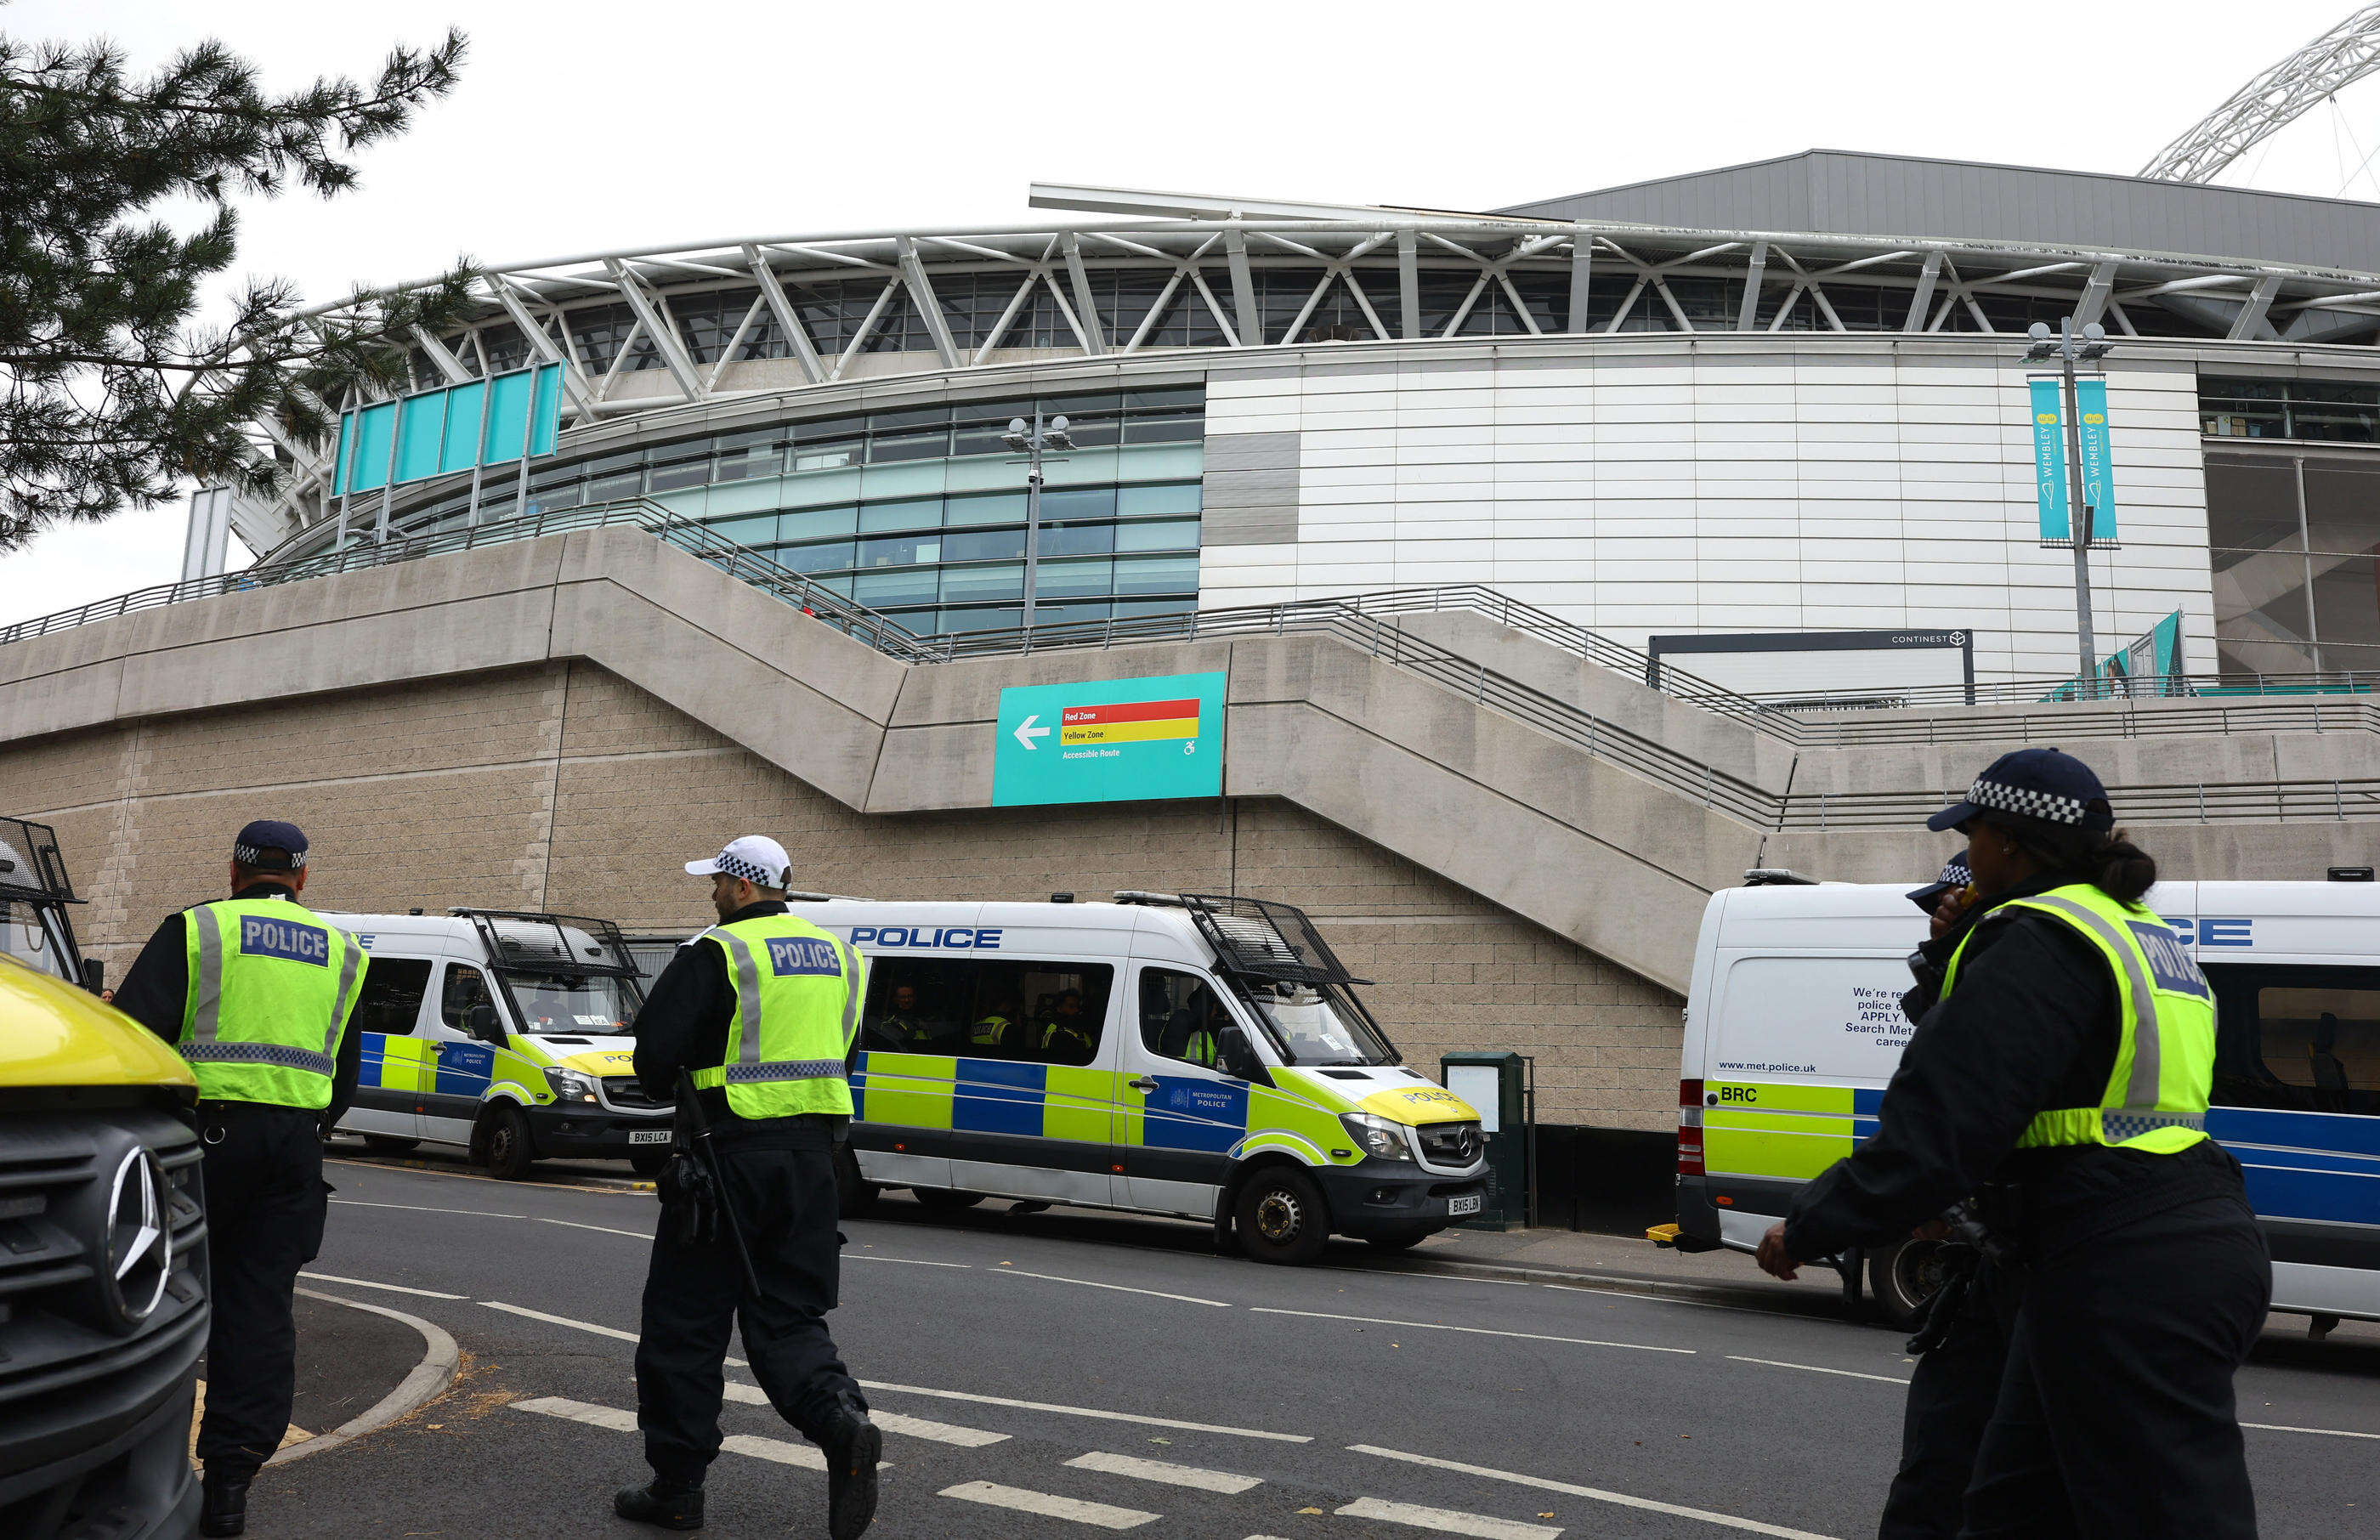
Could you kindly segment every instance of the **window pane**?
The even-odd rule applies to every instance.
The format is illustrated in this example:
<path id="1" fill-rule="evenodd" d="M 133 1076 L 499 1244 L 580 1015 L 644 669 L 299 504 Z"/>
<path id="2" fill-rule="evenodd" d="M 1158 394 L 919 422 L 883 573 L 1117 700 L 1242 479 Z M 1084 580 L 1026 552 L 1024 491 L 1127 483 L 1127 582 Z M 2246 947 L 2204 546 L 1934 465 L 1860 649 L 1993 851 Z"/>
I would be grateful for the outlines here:
<path id="1" fill-rule="evenodd" d="M 1116 491 L 1110 488 L 1073 488 L 1062 490 L 1045 490 L 1040 500 L 1040 517 L 1045 524 L 1074 520 L 1114 517 Z"/>
<path id="2" fill-rule="evenodd" d="M 1039 563 L 1036 584 L 1037 599 L 1049 598 L 1104 596 L 1110 592 L 1113 563 L 1103 557 Z"/>
<path id="3" fill-rule="evenodd" d="M 466 1034 L 471 1033 L 470 1013 L 473 1007 L 484 1003 L 492 1004 L 485 976 L 478 969 L 457 964 L 450 964 L 442 986 L 441 998 L 441 1018 L 448 1028 Z"/>
<path id="4" fill-rule="evenodd" d="M 1128 443 L 1197 441 L 1204 437 L 1203 413 L 1186 414 L 1127 418 L 1124 424 L 1123 441 Z"/>
<path id="5" fill-rule="evenodd" d="M 1196 482 L 1148 486 L 1123 487 L 1117 492 L 1119 515 L 1127 517 L 1199 512 L 1201 508 L 1201 486 Z"/>
<path id="6" fill-rule="evenodd" d="M 1120 601 L 1113 606 L 1114 616 L 1119 620 L 1158 615 L 1186 614 L 1196 609 L 1196 600 L 1189 598 L 1161 600 Z"/>
<path id="7" fill-rule="evenodd" d="M 1018 602 L 1022 598 L 1023 567 L 1021 564 L 990 566 L 942 569 L 941 599 L 949 602 Z"/>
<path id="8" fill-rule="evenodd" d="M 579 505 L 584 490 L 578 483 L 568 483 L 550 490 L 532 493 L 532 507 L 552 510 L 564 509 Z M 485 504 L 483 500 L 482 512 L 484 517 Z"/>
<path id="9" fill-rule="evenodd" d="M 718 521 L 708 526 L 710 530 L 723 538 L 748 546 L 766 546 L 780 538 L 779 517 L 775 513 Z"/>
<path id="10" fill-rule="evenodd" d="M 947 500 L 947 524 L 953 527 L 1026 522 L 1027 512 L 1026 494 L 1020 492 L 974 496 L 953 497 Z"/>
<path id="11" fill-rule="evenodd" d="M 863 504 L 859 512 L 859 528 L 864 532 L 939 527 L 942 522 L 942 502 L 939 498 Z"/>
<path id="12" fill-rule="evenodd" d="M 936 575 L 932 568 L 861 573 L 854 584 L 853 596 L 857 602 L 871 607 L 909 603 L 932 603 L 936 598 Z"/>
<path id="13" fill-rule="evenodd" d="M 2207 965 L 2205 971 L 2218 999 L 2218 1044 L 2212 1100 L 2216 1105 L 2366 1115 L 2380 1113 L 2380 970 L 2352 967 Z"/>
<path id="14" fill-rule="evenodd" d="M 710 480 L 710 461 L 697 460 L 677 465 L 655 467 L 650 475 L 650 490 L 656 492 L 705 484 Z"/>
<path id="15" fill-rule="evenodd" d="M 844 467 L 859 463 L 862 446 L 857 441 L 817 444 L 804 443 L 798 445 L 794 453 L 794 468 L 802 471 Z"/>
<path id="16" fill-rule="evenodd" d="M 1109 524 L 1072 525 L 1046 527 L 1041 531 L 1040 554 L 1045 558 L 1078 555 L 1107 554 L 1114 549 L 1116 527 Z"/>
<path id="17" fill-rule="evenodd" d="M 957 456 L 1018 453 L 1005 442 L 1005 418 L 1000 421 L 963 427 L 955 430 L 953 440 L 952 454 Z"/>
<path id="18" fill-rule="evenodd" d="M 927 536 L 902 536 L 862 540 L 858 544 L 858 567 L 868 568 L 914 565 L 937 562 L 941 559 L 941 537 L 938 534 Z"/>
<path id="19" fill-rule="evenodd" d="M 808 540 L 838 535 L 848 536 L 856 530 L 857 512 L 856 506 L 842 506 L 785 512 L 782 516 L 780 538 L 786 540 Z"/>
<path id="20" fill-rule="evenodd" d="M 1048 625 L 1076 622 L 1094 622 L 1107 620 L 1112 606 L 1104 600 L 1095 601 L 1040 602 L 1037 596 L 1036 615 L 1037 625 Z"/>
<path id="21" fill-rule="evenodd" d="M 1203 409 L 1205 393 L 1202 386 L 1182 387 L 1135 390 L 1125 393 L 1125 405 L 1129 412 L 1137 413 L 1148 410 L 1161 410 L 1169 408 L 1195 407 Z"/>
<path id="22" fill-rule="evenodd" d="M 642 471 L 630 471 L 595 479 L 588 484 L 587 500 L 590 504 L 637 497 L 642 491 Z"/>
<path id="23" fill-rule="evenodd" d="M 869 463 L 890 463 L 945 457 L 949 453 L 950 435 L 946 428 L 929 430 L 889 434 L 878 433 L 871 438 L 868 455 Z"/>
<path id="24" fill-rule="evenodd" d="M 783 453 L 772 445 L 754 445 L 722 452 L 717 461 L 716 479 L 723 482 L 778 475 L 783 466 Z"/>
<path id="25" fill-rule="evenodd" d="M 1200 520 L 1193 518 L 1183 520 L 1158 520 L 1116 526 L 1116 550 L 1120 552 L 1196 550 L 1200 541 Z"/>
<path id="26" fill-rule="evenodd" d="M 1116 561 L 1115 591 L 1119 596 L 1167 592 L 1196 592 L 1198 582 L 1198 563 L 1196 557 L 1141 557 Z"/>
<path id="27" fill-rule="evenodd" d="M 950 633 L 1015 628 L 1021 623 L 1021 611 L 1015 608 L 949 610 L 943 612 L 942 631 Z"/>
<path id="28" fill-rule="evenodd" d="M 948 534 L 943 538 L 942 561 L 964 562 L 1021 558 L 1025 553 L 1026 533 L 1023 529 Z"/>
<path id="29" fill-rule="evenodd" d="M 428 985 L 431 964 L 428 961 L 395 958 L 374 958 L 366 971 L 365 981 L 348 1025 L 348 1031 L 404 1035 L 413 1033 Z"/>
<path id="30" fill-rule="evenodd" d="M 1221 1030 L 1234 1024 L 1210 980 L 1196 975 L 1152 967 L 1142 970 L 1138 1003 L 1139 1029 L 1144 1048 L 1156 1055 L 1211 1068 L 1217 1065 Z"/>
<path id="31" fill-rule="evenodd" d="M 780 547 L 773 552 L 774 560 L 792 570 L 805 574 L 845 569 L 854 565 L 854 544 L 848 540 L 797 546 Z"/>
<path id="32" fill-rule="evenodd" d="M 872 960 L 861 1026 L 865 1046 L 880 1050 L 938 1052 L 1029 1062 L 1087 1065 L 1097 1058 L 1113 984 L 1112 965 L 1048 962 L 962 962 L 885 955 Z"/>

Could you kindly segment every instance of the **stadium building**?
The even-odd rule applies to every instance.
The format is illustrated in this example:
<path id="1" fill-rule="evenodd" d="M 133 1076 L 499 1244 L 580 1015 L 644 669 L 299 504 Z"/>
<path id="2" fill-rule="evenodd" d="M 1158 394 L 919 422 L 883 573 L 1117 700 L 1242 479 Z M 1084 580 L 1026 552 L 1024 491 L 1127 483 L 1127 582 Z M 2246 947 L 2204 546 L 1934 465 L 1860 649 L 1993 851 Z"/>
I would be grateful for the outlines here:
<path id="1" fill-rule="evenodd" d="M 2370 857 L 2380 638 L 2380 206 L 2184 181 L 2270 127 L 2217 115 L 2156 176 L 2119 176 L 1823 151 L 1476 213 L 1037 186 L 1047 224 L 709 240 L 490 268 L 472 324 L 415 340 L 414 385 L 426 393 L 540 367 L 557 389 L 552 439 L 511 460 L 359 468 L 362 430 L 308 444 L 260 422 L 259 443 L 288 470 L 277 497 L 201 495 L 185 582 L 0 629 L 0 810 L 57 825 L 91 896 L 93 951 L 121 965 L 166 906 L 207 896 L 224 831 L 267 808 L 314 833 L 324 904 L 370 911 L 467 903 L 604 915 L 655 940 L 690 932 L 706 913 L 675 865 L 738 831 L 778 834 L 814 889 L 891 898 L 1021 898 L 1148 888 L 1276 896 L 1313 912 L 1416 1064 L 1452 1049 L 1517 1049 L 1535 1057 L 1546 1217 L 1589 1220 L 1598 1194 L 1658 1207 L 1674 1122 L 1680 1012 L 1703 905 L 1755 867 L 1866 881 L 1930 877 L 1945 844 L 1916 824 L 2006 746 L 2060 742 L 2102 770 L 2124 819 L 2177 877 L 2308 877 Z M 1220 675 L 1208 793 L 1020 800 L 1001 787 L 1011 690 Z M 2038 527 L 2028 328 L 2103 326 L 2115 530 L 2089 554 L 2099 653 L 2127 649 L 2156 684 L 2078 701 L 2074 560 Z M 1010 423 L 1065 418 L 1037 501 Z M 227 528 L 263 558 L 224 574 Z"/>

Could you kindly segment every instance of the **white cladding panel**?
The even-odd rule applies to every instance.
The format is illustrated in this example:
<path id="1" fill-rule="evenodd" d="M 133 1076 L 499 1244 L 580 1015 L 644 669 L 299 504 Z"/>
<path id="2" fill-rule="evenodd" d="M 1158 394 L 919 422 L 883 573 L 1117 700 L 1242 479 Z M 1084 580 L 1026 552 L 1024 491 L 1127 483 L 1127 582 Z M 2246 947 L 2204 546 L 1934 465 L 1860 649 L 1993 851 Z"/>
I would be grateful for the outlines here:
<path id="1" fill-rule="evenodd" d="M 1202 554 L 1201 603 L 1210 608 L 1457 581 L 1488 584 L 1635 646 L 1654 633 L 1930 628 L 1974 630 L 1978 678 L 2061 676 L 2076 668 L 2071 555 L 2038 545 L 2024 375 L 2020 358 L 1811 348 L 1732 355 L 1680 338 L 1664 343 L 1582 342 L 1574 357 L 1324 363 L 1208 376 L 1208 443 L 1242 432 L 1297 433 L 1295 542 L 1210 545 Z M 2103 656 L 2181 609 L 2189 668 L 2214 666 L 2212 603 L 2195 374 L 2186 363 L 2122 359 L 2108 374 L 2120 550 L 2094 554 L 2095 625 Z"/>

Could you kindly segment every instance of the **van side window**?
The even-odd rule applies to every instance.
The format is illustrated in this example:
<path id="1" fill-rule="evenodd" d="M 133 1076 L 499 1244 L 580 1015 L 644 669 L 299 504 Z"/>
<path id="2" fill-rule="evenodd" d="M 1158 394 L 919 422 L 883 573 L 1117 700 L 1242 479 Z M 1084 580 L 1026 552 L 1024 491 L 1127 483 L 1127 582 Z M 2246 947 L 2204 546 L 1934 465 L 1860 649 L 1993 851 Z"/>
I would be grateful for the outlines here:
<path id="1" fill-rule="evenodd" d="M 1221 1029 L 1233 1024 L 1212 982 L 1201 975 L 1148 966 L 1141 972 L 1139 993 L 1140 1031 L 1144 1046 L 1154 1054 L 1210 1068 L 1218 1068 Z"/>
<path id="2" fill-rule="evenodd" d="M 862 1044 L 870 1050 L 937 1054 L 1066 1065 L 1087 1065 L 1097 1058 L 1113 982 L 1113 966 L 1053 961 L 956 961 L 877 955 L 869 960 L 869 989 L 862 1018 Z"/>
<path id="3" fill-rule="evenodd" d="M 441 998 L 441 1016 L 446 1027 L 468 1037 L 474 1031 L 468 1014 L 474 1006 L 492 1001 L 485 976 L 479 969 L 462 964 L 450 964 L 443 984 Z"/>
<path id="4" fill-rule="evenodd" d="M 2380 967 L 2208 964 L 2204 968 L 2218 1002 L 2217 1050 L 2212 1102 L 2223 1106 L 2367 1115 L 2380 1114 Z"/>
<path id="5" fill-rule="evenodd" d="M 415 1032 L 432 964 L 427 960 L 373 957 L 367 966 L 363 987 L 349 1024 L 349 1030 L 387 1035 L 409 1035 Z"/>

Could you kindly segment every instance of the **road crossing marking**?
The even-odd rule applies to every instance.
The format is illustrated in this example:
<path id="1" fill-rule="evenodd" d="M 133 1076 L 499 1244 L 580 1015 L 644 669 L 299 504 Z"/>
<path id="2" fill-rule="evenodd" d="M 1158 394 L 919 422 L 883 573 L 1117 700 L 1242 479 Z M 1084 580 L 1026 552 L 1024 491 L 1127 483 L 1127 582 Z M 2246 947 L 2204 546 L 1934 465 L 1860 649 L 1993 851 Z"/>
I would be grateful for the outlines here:
<path id="1" fill-rule="evenodd" d="M 2380 1433 L 2376 1433 L 2251 1423 L 2241 1423 L 2240 1426 L 2268 1431 L 2276 1431 L 2380 1440 Z"/>
<path id="2" fill-rule="evenodd" d="M 640 1341 L 639 1336 L 635 1333 L 497 1301 L 480 1301 L 482 1306 L 549 1324 L 635 1343 Z M 743 1368 L 749 1367 L 747 1361 L 730 1356 L 723 1359 L 724 1365 Z"/>
<path id="3" fill-rule="evenodd" d="M 1093 1451 L 1065 1461 L 1066 1466 L 1097 1471 L 1163 1484 L 1229 1494 L 1239 1494 L 1263 1484 L 1259 1478 L 1104 1452 Z"/>
<path id="4" fill-rule="evenodd" d="M 1727 1355 L 1730 1361 L 1822 1373 L 1845 1377 L 1854 1377 L 1905 1386 L 1912 1382 L 1900 1377 L 1864 1373 L 1741 1355 Z"/>
<path id="5" fill-rule="evenodd" d="M 560 1398 L 548 1397 L 516 1401 L 509 1403 L 514 1410 L 539 1413 L 622 1432 L 636 1432 L 638 1426 L 637 1414 L 632 1412 Z"/>
<path id="6" fill-rule="evenodd" d="M 1267 1307 L 1251 1307 L 1250 1313 L 1381 1325 L 1403 1328 L 1439 1330 L 1496 1337 L 1688 1355 L 1694 1355 L 1697 1350 L 1663 1347 L 1645 1344 L 1464 1327 Z"/>
<path id="7" fill-rule="evenodd" d="M 940 1496 L 1120 1531 L 1135 1528 L 1159 1519 L 1158 1514 L 1002 1485 L 988 1482 L 970 1482 L 944 1488 Z"/>
<path id="8" fill-rule="evenodd" d="M 451 1301 L 468 1299 L 467 1295 L 307 1271 L 301 1271 L 298 1276 L 308 1279 L 402 1293 L 415 1296 Z"/>
<path id="9" fill-rule="evenodd" d="M 1011 1436 L 871 1410 L 871 1420 L 884 1431 L 959 1447 L 978 1448 L 1007 1440 Z M 730 1380 L 724 1386 L 725 1399 L 746 1404 L 771 1405 L 766 1392 L 758 1387 Z"/>
<path id="10" fill-rule="evenodd" d="M 1347 1446 L 1351 1451 L 1607 1502 L 1620 1506 L 1691 1519 L 1716 1525 L 1790 1540 L 1835 1540 L 1830 1536 L 1522 1473 L 1366 1445 Z"/>
<path id="11" fill-rule="evenodd" d="M 1231 1308 L 1228 1303 L 1187 1295 L 1009 1268 L 1003 1267 L 985 1269 L 1002 1276 L 1022 1277 L 1077 1285 L 1110 1291 L 1129 1292 L 1212 1307 Z"/>
<path id="12" fill-rule="evenodd" d="M 1312 1443 L 1312 1436 L 1295 1435 L 1051 1403 L 1045 1403 L 981 1394 L 863 1380 L 858 1382 L 866 1390 L 902 1394 L 911 1394 L 1031 1411 L 1188 1431 L 1210 1433 L 1281 1442 Z"/>
<path id="13" fill-rule="evenodd" d="M 811 1446 L 749 1435 L 735 1435 L 722 1437 L 722 1449 L 786 1464 L 821 1471 L 827 1467 L 822 1453 Z M 880 1468 L 891 1463 L 879 1461 Z"/>
<path id="14" fill-rule="evenodd" d="M 538 1222 L 567 1228 L 573 1228 L 616 1235 L 650 1243 L 654 1238 L 651 1232 L 630 1231 L 541 1217 L 532 1217 Z"/>
<path id="15" fill-rule="evenodd" d="M 1334 1510 L 1337 1515 L 1382 1521 L 1486 1540 L 1554 1540 L 1563 1533 L 1560 1528 L 1514 1522 L 1457 1511 L 1365 1498 Z"/>
<path id="16" fill-rule="evenodd" d="M 634 1412 L 562 1398 L 549 1397 L 518 1401 L 509 1403 L 515 1409 L 621 1432 L 638 1432 L 638 1419 Z M 823 1453 L 808 1444 L 747 1435 L 734 1435 L 722 1439 L 722 1449 L 753 1458 L 820 1471 L 826 1469 Z M 891 1461 L 880 1461 L 880 1468 L 890 1468 Z"/>

